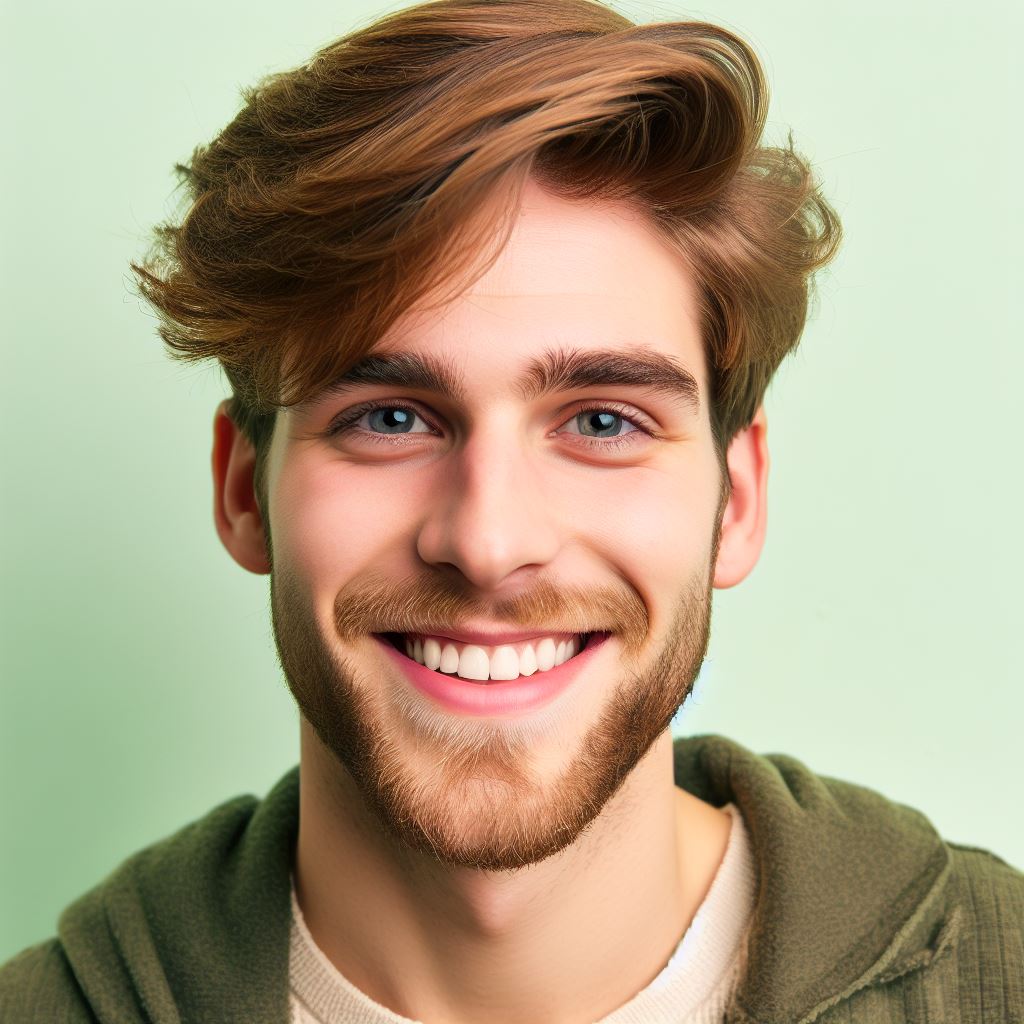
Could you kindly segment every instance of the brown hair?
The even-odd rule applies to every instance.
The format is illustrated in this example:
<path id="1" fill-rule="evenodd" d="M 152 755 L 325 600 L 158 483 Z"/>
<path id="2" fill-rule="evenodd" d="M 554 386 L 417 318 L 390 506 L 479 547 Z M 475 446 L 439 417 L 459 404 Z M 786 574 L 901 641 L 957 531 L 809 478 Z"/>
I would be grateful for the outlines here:
<path id="1" fill-rule="evenodd" d="M 696 21 L 638 25 L 594 0 L 434 0 L 393 13 L 326 46 L 299 68 L 268 76 L 244 93 L 245 106 L 211 143 L 196 148 L 188 165 L 178 165 L 192 202 L 181 223 L 160 225 L 148 260 L 131 266 L 161 321 L 160 334 L 175 359 L 218 359 L 232 386 L 231 416 L 256 448 L 256 492 L 265 510 L 264 465 L 277 409 L 307 400 L 366 354 L 403 312 L 438 290 L 447 302 L 466 271 L 478 268 L 470 284 L 489 268 L 512 231 L 518 197 L 528 176 L 563 198 L 623 200 L 644 210 L 653 228 L 691 265 L 701 286 L 702 324 L 710 375 L 712 431 L 720 463 L 730 439 L 752 420 L 777 365 L 797 345 L 807 314 L 810 275 L 834 256 L 841 234 L 838 218 L 822 196 L 807 164 L 792 148 L 760 146 L 768 99 L 763 69 L 747 43 L 723 28 Z M 500 241 L 482 264 L 479 252 L 493 242 L 496 224 Z"/>

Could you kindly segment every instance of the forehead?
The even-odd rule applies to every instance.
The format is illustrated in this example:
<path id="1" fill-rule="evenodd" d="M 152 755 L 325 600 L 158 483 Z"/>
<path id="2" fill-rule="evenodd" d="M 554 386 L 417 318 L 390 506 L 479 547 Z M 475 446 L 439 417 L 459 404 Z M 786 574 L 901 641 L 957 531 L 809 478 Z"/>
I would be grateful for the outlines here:
<path id="1" fill-rule="evenodd" d="M 665 357 L 691 372 L 705 394 L 705 362 L 699 328 L 698 287 L 690 267 L 655 232 L 642 212 L 624 203 L 562 200 L 528 181 L 508 243 L 485 274 L 440 309 L 413 310 L 398 320 L 374 348 L 374 354 L 411 353 L 446 362 L 475 395 L 498 397 L 543 355 L 558 351 L 615 350 L 627 354 L 641 351 Z"/>

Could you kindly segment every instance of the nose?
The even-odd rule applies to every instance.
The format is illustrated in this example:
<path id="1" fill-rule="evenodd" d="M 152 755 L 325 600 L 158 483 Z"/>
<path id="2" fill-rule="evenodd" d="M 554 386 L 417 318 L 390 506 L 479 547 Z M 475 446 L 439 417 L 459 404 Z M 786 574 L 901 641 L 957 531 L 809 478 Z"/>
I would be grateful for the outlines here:
<path id="1" fill-rule="evenodd" d="M 546 499 L 537 463 L 506 421 L 476 432 L 460 447 L 446 456 L 417 538 L 418 555 L 432 566 L 453 565 L 480 591 L 493 590 L 518 569 L 547 565 L 556 556 L 561 540 L 551 502 Z"/>

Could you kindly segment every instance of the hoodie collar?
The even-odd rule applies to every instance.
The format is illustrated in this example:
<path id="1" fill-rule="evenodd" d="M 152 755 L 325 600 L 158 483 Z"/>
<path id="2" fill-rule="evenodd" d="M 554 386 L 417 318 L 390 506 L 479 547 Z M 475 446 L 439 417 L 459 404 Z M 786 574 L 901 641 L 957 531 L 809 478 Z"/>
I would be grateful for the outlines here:
<path id="1" fill-rule="evenodd" d="M 749 831 L 758 880 L 747 954 L 747 966 L 727 1021 L 733 1024 L 808 1024 L 828 1008 L 867 986 L 881 984 L 927 964 L 957 937 L 961 915 L 947 902 L 947 884 L 951 868 L 949 849 L 923 813 L 891 801 L 871 789 L 815 774 L 795 758 L 779 754 L 757 755 L 723 736 L 701 735 L 674 741 L 675 784 L 715 806 L 735 802 Z"/>
<path id="2" fill-rule="evenodd" d="M 758 755 L 719 735 L 701 735 L 674 740 L 675 784 L 716 807 L 735 802 L 749 832 L 759 880 L 744 973 L 726 1024 L 808 1024 L 827 1008 L 868 985 L 880 984 L 925 965 L 957 937 L 960 915 L 945 897 L 951 864 L 948 849 L 923 814 L 860 786 L 814 774 L 798 760 L 781 754 Z M 299 766 L 288 771 L 262 802 L 251 796 L 232 799 L 167 839 L 139 852 L 62 913 L 57 929 L 77 979 L 98 1018 L 174 1024 L 195 1019 L 229 1024 L 288 1019 L 288 948 L 290 932 L 290 877 L 298 828 Z"/>

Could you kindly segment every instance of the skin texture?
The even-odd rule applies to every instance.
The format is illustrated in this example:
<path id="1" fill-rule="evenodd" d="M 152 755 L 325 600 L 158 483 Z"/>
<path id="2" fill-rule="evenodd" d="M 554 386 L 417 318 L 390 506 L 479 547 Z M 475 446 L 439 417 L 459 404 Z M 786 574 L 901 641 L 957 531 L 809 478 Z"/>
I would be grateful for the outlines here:
<path id="1" fill-rule="evenodd" d="M 729 841 L 729 817 L 674 786 L 669 721 L 692 687 L 707 647 L 712 588 L 734 586 L 751 571 L 763 546 L 768 457 L 763 409 L 727 449 L 730 489 L 724 492 L 707 413 L 707 376 L 692 275 L 636 212 L 623 204 L 558 200 L 530 182 L 510 242 L 486 275 L 439 311 L 412 311 L 381 340 L 378 352 L 443 355 L 468 385 L 463 403 L 417 389 L 374 385 L 279 412 L 267 465 L 267 524 L 253 494 L 254 451 L 219 407 L 214 422 L 215 519 L 221 540 L 240 566 L 270 575 L 274 631 L 285 676 L 302 712 L 300 822 L 295 872 L 298 899 L 316 944 L 353 984 L 398 1014 L 428 1022 L 580 1022 L 597 1020 L 625 1003 L 659 974 L 707 892 Z M 452 628 L 610 630 L 580 682 L 541 710 L 499 719 L 456 715 L 414 691 L 368 633 L 411 630 L 448 621 Z M 510 384 L 530 359 L 561 346 L 662 352 L 690 370 L 700 387 L 698 411 L 641 385 L 602 385 L 524 400 Z M 401 434 L 381 412 L 364 414 L 343 435 L 324 436 L 338 414 L 371 398 L 418 413 Z M 578 416 L 582 403 L 614 403 L 622 425 L 602 432 L 593 410 Z"/>

